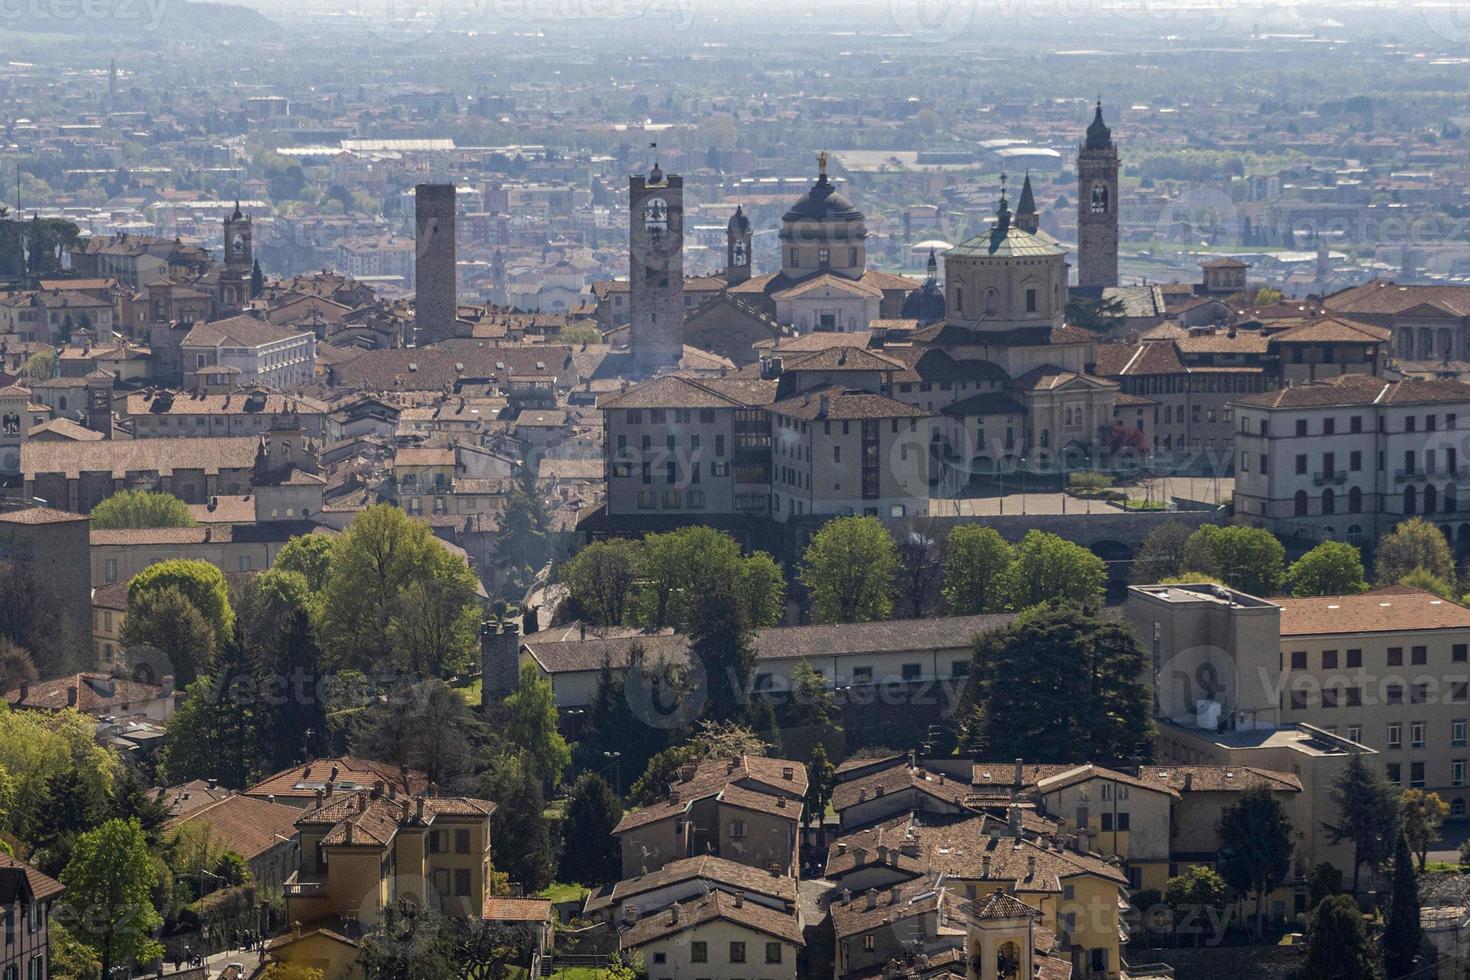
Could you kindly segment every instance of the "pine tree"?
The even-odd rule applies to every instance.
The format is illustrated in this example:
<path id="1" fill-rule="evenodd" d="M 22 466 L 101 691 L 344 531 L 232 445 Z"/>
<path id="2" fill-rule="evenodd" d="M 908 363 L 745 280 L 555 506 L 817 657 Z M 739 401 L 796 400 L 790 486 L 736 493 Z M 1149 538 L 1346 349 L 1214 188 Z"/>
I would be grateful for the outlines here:
<path id="1" fill-rule="evenodd" d="M 1391 897 L 1382 941 L 1386 980 L 1395 980 L 1412 975 L 1421 940 L 1420 912 L 1417 881 L 1413 857 L 1405 834 L 1400 833 L 1397 838 L 1394 860 Z"/>
<path id="2" fill-rule="evenodd" d="M 610 835 L 622 817 L 623 808 L 612 788 L 602 776 L 593 772 L 584 772 L 577 780 L 568 802 L 563 830 L 564 847 L 561 860 L 561 879 L 591 886 L 603 885 L 619 880 L 621 869 L 618 841 Z"/>
<path id="3" fill-rule="evenodd" d="M 690 638 L 691 653 L 703 666 L 707 684 L 707 695 L 703 711 L 704 717 L 717 721 L 730 721 L 744 717 L 750 674 L 756 658 L 742 603 L 731 590 L 718 590 L 702 596 L 697 603 Z"/>
<path id="4" fill-rule="evenodd" d="M 804 823 L 808 826 L 814 821 L 820 824 L 824 817 L 836 783 L 836 770 L 828 758 L 825 748 L 819 741 L 815 746 L 807 766 L 808 788 L 803 816 Z"/>
<path id="5" fill-rule="evenodd" d="M 497 760 L 483 777 L 484 795 L 498 804 L 492 818 L 492 835 L 497 844 L 495 851 L 498 869 L 507 873 L 512 881 L 520 883 L 527 894 L 536 892 L 550 884 L 554 868 L 553 854 L 541 782 L 534 763 L 524 751 Z"/>
<path id="6" fill-rule="evenodd" d="M 1350 841 L 1354 847 L 1352 894 L 1358 895 L 1361 867 L 1366 864 L 1375 869 L 1386 858 L 1397 820 L 1397 800 L 1383 776 L 1365 764 L 1360 754 L 1354 754 L 1334 785 L 1330 795 L 1339 813 L 1337 824 L 1328 824 L 1331 842 Z"/>
<path id="7" fill-rule="evenodd" d="M 1314 980 L 1375 980 L 1377 972 L 1376 956 L 1365 930 L 1362 916 L 1352 898 L 1343 894 L 1324 899 L 1316 908 L 1311 918 L 1307 960 L 1302 976 Z"/>

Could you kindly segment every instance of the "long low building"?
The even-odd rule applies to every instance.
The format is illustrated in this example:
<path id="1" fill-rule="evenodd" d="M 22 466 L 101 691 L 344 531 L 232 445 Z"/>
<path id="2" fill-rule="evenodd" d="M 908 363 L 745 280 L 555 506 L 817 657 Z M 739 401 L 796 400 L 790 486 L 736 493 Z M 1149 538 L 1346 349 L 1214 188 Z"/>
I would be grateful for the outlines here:
<path id="1" fill-rule="evenodd" d="M 775 692 L 790 690 L 795 669 L 803 660 L 834 687 L 930 682 L 962 678 L 968 675 L 976 635 L 1010 624 L 1014 615 L 1000 614 L 867 623 L 765 628 L 754 632 L 755 667 L 751 677 L 752 690 Z M 688 663 L 690 637 L 682 634 L 641 634 L 602 638 L 563 638 L 565 631 L 555 630 L 527 636 L 520 645 L 520 664 L 533 663 L 552 683 L 558 708 L 584 708 L 594 697 L 604 663 L 618 677 L 628 669 L 630 650 L 641 648 L 647 665 Z"/>

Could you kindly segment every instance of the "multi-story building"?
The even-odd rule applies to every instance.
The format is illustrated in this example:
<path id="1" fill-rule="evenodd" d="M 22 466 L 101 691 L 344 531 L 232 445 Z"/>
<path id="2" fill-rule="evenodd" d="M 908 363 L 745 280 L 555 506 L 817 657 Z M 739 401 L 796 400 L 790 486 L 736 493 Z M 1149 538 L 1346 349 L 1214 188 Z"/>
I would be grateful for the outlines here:
<path id="1" fill-rule="evenodd" d="M 49 917 L 52 906 L 65 890 L 60 883 L 4 852 L 0 852 L 0 922 L 3 926 L 3 933 L 0 937 L 0 976 L 8 980 L 46 980 L 49 976 Z"/>
<path id="2" fill-rule="evenodd" d="M 259 436 L 276 429 L 301 429 L 310 438 L 326 443 L 337 442 L 342 436 L 341 427 L 326 405 L 313 399 L 255 388 L 223 392 L 152 390 L 129 394 L 123 404 L 122 421 L 131 420 L 133 435 L 137 439 L 200 436 Z"/>
<path id="3" fill-rule="evenodd" d="M 1470 548 L 1470 512 L 1460 509 L 1458 484 L 1470 478 L 1463 433 L 1470 434 L 1470 386 L 1449 381 L 1387 380 L 1361 375 L 1345 375 L 1332 380 L 1271 391 L 1232 402 L 1236 418 L 1235 500 L 1237 520 L 1305 541 L 1343 539 L 1353 543 L 1372 541 L 1407 517 L 1419 516 L 1440 526 L 1449 541 L 1462 552 Z"/>
<path id="4" fill-rule="evenodd" d="M 239 369 L 238 381 L 241 386 L 263 385 L 283 390 L 299 387 L 313 381 L 315 374 L 315 335 L 309 331 L 280 327 L 252 316 L 241 315 L 194 326 L 180 342 L 184 387 L 195 387 L 202 368 L 229 367 Z"/>

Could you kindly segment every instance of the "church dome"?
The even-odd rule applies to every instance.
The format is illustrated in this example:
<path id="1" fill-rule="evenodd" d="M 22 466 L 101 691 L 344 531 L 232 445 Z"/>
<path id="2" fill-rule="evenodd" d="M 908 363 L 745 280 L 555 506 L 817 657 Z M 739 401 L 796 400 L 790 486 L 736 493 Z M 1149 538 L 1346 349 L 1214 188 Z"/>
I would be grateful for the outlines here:
<path id="1" fill-rule="evenodd" d="M 1111 144 L 1111 133 L 1110 129 L 1103 120 L 1101 100 L 1096 105 L 1095 117 L 1087 129 L 1085 146 L 1087 150 L 1107 149 Z"/>
<path id="2" fill-rule="evenodd" d="M 863 218 L 861 212 L 857 211 L 846 197 L 839 193 L 824 173 L 807 193 L 796 200 L 784 217 L 785 221 L 809 220 L 824 221 L 845 221 Z"/>
<path id="3" fill-rule="evenodd" d="M 921 327 L 944 319 L 946 314 L 945 300 L 943 291 L 934 279 L 930 278 L 923 285 L 906 296 L 901 309 L 901 317 L 918 320 Z"/>

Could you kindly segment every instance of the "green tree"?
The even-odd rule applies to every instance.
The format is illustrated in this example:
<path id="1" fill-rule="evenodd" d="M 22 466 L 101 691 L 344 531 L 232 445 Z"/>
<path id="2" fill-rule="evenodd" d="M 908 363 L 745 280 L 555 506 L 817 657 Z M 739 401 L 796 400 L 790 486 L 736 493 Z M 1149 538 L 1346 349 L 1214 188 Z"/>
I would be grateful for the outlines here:
<path id="1" fill-rule="evenodd" d="M 1225 913 L 1235 897 L 1229 885 L 1215 870 L 1203 865 L 1193 865 L 1179 875 L 1166 880 L 1165 901 L 1172 913 L 1176 932 L 1182 927 L 1194 935 L 1197 947 L 1206 936 L 1205 932 L 1217 923 L 1223 923 Z"/>
<path id="2" fill-rule="evenodd" d="M 153 904 L 153 891 L 159 880 L 141 830 L 136 822 L 112 819 L 77 838 L 71 859 L 59 878 L 66 889 L 62 899 L 63 925 L 79 940 L 98 952 L 102 977 L 111 977 L 112 966 L 142 964 L 163 954 L 161 946 L 150 937 L 162 921 Z"/>
<path id="3" fill-rule="evenodd" d="M 1022 609 L 1045 602 L 1058 600 L 1077 603 L 1087 608 L 1094 608 L 1101 603 L 1107 578 L 1106 567 L 1101 559 L 1084 547 L 1059 536 L 1038 531 L 1030 531 L 1018 547 L 1011 573 L 1010 595 L 1015 608 Z"/>
<path id="4" fill-rule="evenodd" d="M 1440 830 L 1450 811 L 1449 805 L 1434 792 L 1413 788 L 1403 791 L 1399 798 L 1399 812 L 1401 829 L 1417 859 L 1419 871 L 1423 872 L 1426 866 L 1428 849 L 1439 837 Z"/>
<path id="5" fill-rule="evenodd" d="M 1264 529 L 1235 525 L 1224 526 L 1204 525 L 1194 532 L 1185 544 L 1183 563 L 1187 572 L 1201 572 L 1219 578 L 1232 588 L 1255 596 L 1272 596 L 1280 593 L 1285 577 L 1284 548 L 1274 535 Z"/>
<path id="6" fill-rule="evenodd" d="M 1449 582 L 1455 579 L 1454 558 L 1442 532 L 1434 525 L 1418 516 L 1399 524 L 1394 530 L 1383 535 L 1378 540 L 1374 556 L 1376 582 L 1380 585 L 1396 584 L 1405 576 L 1416 569 L 1423 569 L 1440 579 Z"/>
<path id="7" fill-rule="evenodd" d="M 558 784 L 571 760 L 571 748 L 558 729 L 559 718 L 550 681 L 543 677 L 534 663 L 527 663 L 520 672 L 517 689 L 505 702 L 510 714 L 505 735 L 514 746 L 526 753 L 529 765 L 537 776 L 551 786 Z"/>
<path id="8" fill-rule="evenodd" d="M 1226 882 L 1238 892 L 1255 894 L 1254 932 L 1259 939 L 1263 928 L 1263 908 L 1266 894 L 1279 885 L 1290 869 L 1292 846 L 1292 825 L 1281 802 L 1267 789 L 1258 786 L 1243 793 L 1222 815 L 1220 823 L 1221 857 L 1219 869 Z"/>
<path id="9" fill-rule="evenodd" d="M 667 730 L 650 725 L 636 714 L 629 702 L 626 678 L 632 678 L 634 685 L 652 686 L 654 679 L 645 669 L 643 648 L 634 641 L 628 650 L 626 671 L 614 673 L 610 656 L 605 655 L 576 751 L 581 768 L 605 766 L 611 753 L 618 753 L 619 765 L 617 771 L 620 783 L 624 772 L 635 775 L 644 771 L 653 756 L 668 746 Z"/>
<path id="10" fill-rule="evenodd" d="M 563 832 L 564 847 L 561 858 L 561 880 L 577 882 L 592 887 L 609 884 L 621 878 L 621 857 L 617 839 L 611 835 L 622 816 L 623 808 L 612 788 L 600 774 L 589 771 L 581 774 L 574 785 L 567 804 Z"/>
<path id="11" fill-rule="evenodd" d="M 809 827 L 814 820 L 820 824 L 824 817 L 836 784 L 836 771 L 829 759 L 822 743 L 817 742 L 807 765 L 808 786 L 803 817 L 804 824 Z"/>
<path id="12" fill-rule="evenodd" d="M 29 654 L 32 663 L 41 676 L 54 676 L 79 669 L 91 669 L 77 661 L 71 637 L 63 630 L 56 602 L 50 592 L 41 588 L 36 579 L 27 568 L 14 562 L 0 561 L 0 636 L 19 646 Z"/>
<path id="13" fill-rule="evenodd" d="M 49 799 L 54 780 L 67 772 L 88 781 L 104 794 L 110 790 L 119 768 L 118 758 L 97 742 L 95 720 L 74 711 L 48 713 L 13 710 L 0 704 L 0 830 L 22 841 L 32 841 L 39 831 L 40 816 Z"/>
<path id="14" fill-rule="evenodd" d="M 90 513 L 93 530 L 114 529 L 169 528 L 191 527 L 197 525 L 184 501 L 169 493 L 129 489 L 117 493 L 99 503 Z"/>
<path id="15" fill-rule="evenodd" d="M 1396 980 L 1414 975 L 1421 939 L 1420 910 L 1416 871 L 1407 836 L 1400 832 L 1395 847 L 1391 893 L 1382 942 L 1386 980 Z"/>
<path id="16" fill-rule="evenodd" d="M 1067 300 L 1065 307 L 1065 320 L 1068 325 L 1078 327 L 1098 333 L 1106 333 L 1126 322 L 1126 314 L 1122 300 L 1115 297 L 1105 297 L 1093 298 L 1082 296 L 1075 296 Z"/>
<path id="17" fill-rule="evenodd" d="M 239 790 L 248 787 L 261 772 L 261 732 L 268 719 L 257 665 L 247 653 L 238 630 L 220 647 L 213 673 L 202 676 L 187 688 L 185 702 L 166 723 L 168 740 L 160 755 L 160 767 L 171 783 L 216 777 L 223 786 Z"/>
<path id="18" fill-rule="evenodd" d="M 1007 627 L 978 637 L 968 696 L 967 740 L 972 748 L 993 757 L 1086 758 L 1107 764 L 1136 764 L 1149 759 L 1153 735 L 1150 693 L 1141 681 L 1148 657 L 1127 626 L 1098 619 L 1073 608 L 1044 606 Z"/>
<path id="19" fill-rule="evenodd" d="M 127 658 L 134 665 L 147 662 L 142 654 L 146 650 L 156 650 L 168 659 L 177 687 L 183 688 L 193 683 L 202 672 L 211 670 L 215 655 L 216 637 L 214 629 L 184 593 L 174 585 L 142 590 L 136 598 L 130 600 L 121 635 L 123 646 L 129 650 Z M 154 677 L 154 683 L 161 682 L 162 677 Z"/>
<path id="20" fill-rule="evenodd" d="M 1288 589 L 1295 597 L 1331 596 L 1361 593 L 1368 588 L 1359 549 L 1344 542 L 1328 541 L 1318 545 L 1291 564 L 1287 572 Z"/>
<path id="21" fill-rule="evenodd" d="M 480 745 L 487 737 L 485 730 L 460 692 L 436 678 L 414 684 L 400 686 L 385 699 L 374 703 L 359 717 L 351 742 L 355 754 L 394 763 L 400 768 L 422 770 L 429 781 L 443 788 L 455 787 L 467 779 Z"/>
<path id="22" fill-rule="evenodd" d="M 636 582 L 639 547 L 636 542 L 621 537 L 590 543 L 575 556 L 561 565 L 559 578 L 569 591 L 571 599 L 583 618 L 599 625 L 621 625 L 627 620 Z"/>
<path id="23" fill-rule="evenodd" d="M 1394 836 L 1398 818 L 1397 801 L 1392 790 L 1381 773 L 1365 764 L 1360 754 L 1355 753 L 1332 787 L 1330 797 L 1338 812 L 1337 822 L 1326 825 L 1333 844 L 1349 841 L 1354 847 L 1354 861 L 1352 877 L 1352 894 L 1358 894 L 1361 867 L 1365 864 L 1374 869 L 1386 858 Z"/>
<path id="24" fill-rule="evenodd" d="M 398 663 L 412 675 L 424 677 L 441 677 L 465 672 L 472 665 L 479 648 L 480 607 L 477 598 L 477 579 L 463 560 L 440 546 L 425 552 L 423 572 L 399 588 L 389 626 L 389 637 L 396 651 Z"/>
<path id="25" fill-rule="evenodd" d="M 35 830 L 29 837 L 32 863 L 46 874 L 56 877 L 68 862 L 77 836 L 95 826 L 107 815 L 108 799 L 104 786 L 86 774 L 72 769 L 65 769 L 51 775 L 46 788 L 46 795 L 38 809 Z"/>
<path id="26" fill-rule="evenodd" d="M 386 905 L 380 925 L 362 939 L 358 963 L 366 980 L 457 980 L 461 975 L 455 962 L 453 944 L 443 916 L 429 905 L 403 899 Z"/>
<path id="27" fill-rule="evenodd" d="M 48 938 L 50 950 L 49 975 L 54 980 L 99 980 L 101 965 L 94 950 L 79 941 L 63 924 L 61 915 L 52 915 L 48 925 Z"/>
<path id="28" fill-rule="evenodd" d="M 459 568 L 444 560 L 447 551 L 423 523 L 411 519 L 401 510 L 387 503 L 366 508 L 334 542 L 328 575 L 322 592 L 320 641 L 332 664 L 371 669 L 395 662 L 395 622 L 404 611 L 408 586 L 438 576 L 451 575 L 457 583 L 464 581 Z"/>
<path id="29" fill-rule="evenodd" d="M 639 624 L 654 630 L 672 626 L 679 631 L 687 631 L 693 620 L 699 597 L 718 590 L 738 589 L 746 559 L 742 558 L 738 543 L 728 534 L 706 526 L 694 526 L 663 534 L 649 534 L 641 541 L 637 571 L 641 583 L 638 599 L 637 617 Z M 757 592 L 756 597 L 766 609 L 746 610 L 746 622 L 755 622 L 752 612 L 769 617 L 770 594 Z M 752 585 L 759 585 L 763 577 L 761 572 L 753 571 Z"/>
<path id="30" fill-rule="evenodd" d="M 319 592 L 325 587 L 330 570 L 334 545 L 333 538 L 326 534 L 315 533 L 295 536 L 288 540 L 277 554 L 272 569 L 295 572 L 303 576 L 311 593 Z"/>
<path id="31" fill-rule="evenodd" d="M 228 589 L 224 575 L 217 567 L 205 561 L 185 559 L 168 559 L 149 566 L 130 580 L 128 592 L 129 611 L 148 592 L 172 587 L 183 594 L 205 620 L 218 640 L 232 635 L 234 626 L 234 613 L 228 598 Z"/>
<path id="32" fill-rule="evenodd" d="M 1362 915 L 1353 899 L 1345 894 L 1324 899 L 1315 909 L 1310 920 L 1307 956 L 1303 975 L 1314 980 L 1376 980 L 1378 975 L 1377 960 L 1365 929 Z"/>
<path id="33" fill-rule="evenodd" d="M 530 587 L 534 576 L 551 557 L 551 546 L 548 532 L 549 517 L 534 487 L 534 479 L 529 479 L 529 486 L 523 485 L 512 491 L 500 516 L 501 533 L 496 549 L 496 564 L 505 573 L 505 583 L 501 593 L 508 598 L 519 600 Z"/>
<path id="34" fill-rule="evenodd" d="M 1138 550 L 1130 570 L 1131 581 L 1135 584 L 1153 584 L 1182 575 L 1187 570 L 1184 565 L 1186 544 L 1193 532 L 1189 526 L 1178 522 L 1170 522 L 1159 526 L 1150 532 Z"/>
<path id="35" fill-rule="evenodd" d="M 797 758 L 819 745 L 824 746 L 824 754 L 837 753 L 842 749 L 842 728 L 839 722 L 840 713 L 835 696 L 826 679 L 815 671 L 804 658 L 793 670 L 790 695 L 778 713 L 786 749 Z"/>
<path id="36" fill-rule="evenodd" d="M 1014 550 L 994 529 L 978 523 L 967 523 L 955 527 L 948 536 L 941 580 L 941 592 L 948 610 L 953 615 L 968 615 L 1003 612 L 1009 607 L 1009 570 L 1014 558 Z"/>
<path id="37" fill-rule="evenodd" d="M 250 294 L 251 298 L 257 298 L 261 293 L 264 286 L 264 275 L 258 259 L 254 259 L 252 266 L 250 282 Z"/>
<path id="38" fill-rule="evenodd" d="M 1315 909 L 1324 899 L 1344 893 L 1344 877 L 1341 870 L 1329 862 L 1319 862 L 1311 871 L 1308 879 L 1309 889 L 1309 906 Z"/>
<path id="39" fill-rule="evenodd" d="M 814 535 L 804 554 L 800 578 L 811 594 L 813 616 L 817 621 L 827 623 L 869 622 L 888 618 L 892 609 L 894 575 L 898 565 L 897 549 L 892 538 L 879 520 L 870 516 L 852 516 L 831 519 Z"/>
<path id="40" fill-rule="evenodd" d="M 550 883 L 555 866 L 538 763 L 524 751 L 496 759 L 483 776 L 484 795 L 498 804 L 492 818 L 492 835 L 497 844 L 495 851 L 499 869 L 508 873 L 512 881 L 520 883 L 528 894 L 538 891 Z"/>
<path id="41" fill-rule="evenodd" d="M 25 365 L 25 374 L 28 381 L 33 384 L 51 379 L 55 375 L 56 355 L 51 351 L 38 351 L 27 358 Z"/>
<path id="42" fill-rule="evenodd" d="M 752 629 L 774 626 L 781 622 L 785 612 L 786 580 L 778 563 L 765 551 L 757 551 L 741 560 L 734 588 L 743 605 L 745 618 Z"/>
<path id="43" fill-rule="evenodd" d="M 1445 599 L 1453 600 L 1457 599 L 1455 587 L 1451 582 L 1437 576 L 1423 568 L 1415 568 L 1398 578 L 1397 584 L 1426 591 Z"/>
<path id="44" fill-rule="evenodd" d="M 277 771 L 315 756 L 314 741 L 319 747 L 328 727 L 327 706 L 323 684 L 323 657 L 307 612 L 299 608 L 288 615 L 283 632 L 271 651 L 271 673 L 280 683 L 280 696 L 269 707 L 270 723 L 264 733 L 262 748 L 270 762 L 268 768 Z"/>
<path id="45" fill-rule="evenodd" d="M 703 668 L 706 684 L 706 695 L 703 707 L 703 716 L 719 721 L 735 720 L 744 714 L 750 675 L 755 663 L 755 651 L 740 599 L 730 589 L 718 589 L 699 596 L 691 625 L 690 640 L 691 654 Z"/>
<path id="46" fill-rule="evenodd" d="M 7 637 L 0 635 L 0 691 L 11 691 L 23 683 L 29 683 L 38 679 L 38 672 L 27 651 Z"/>

